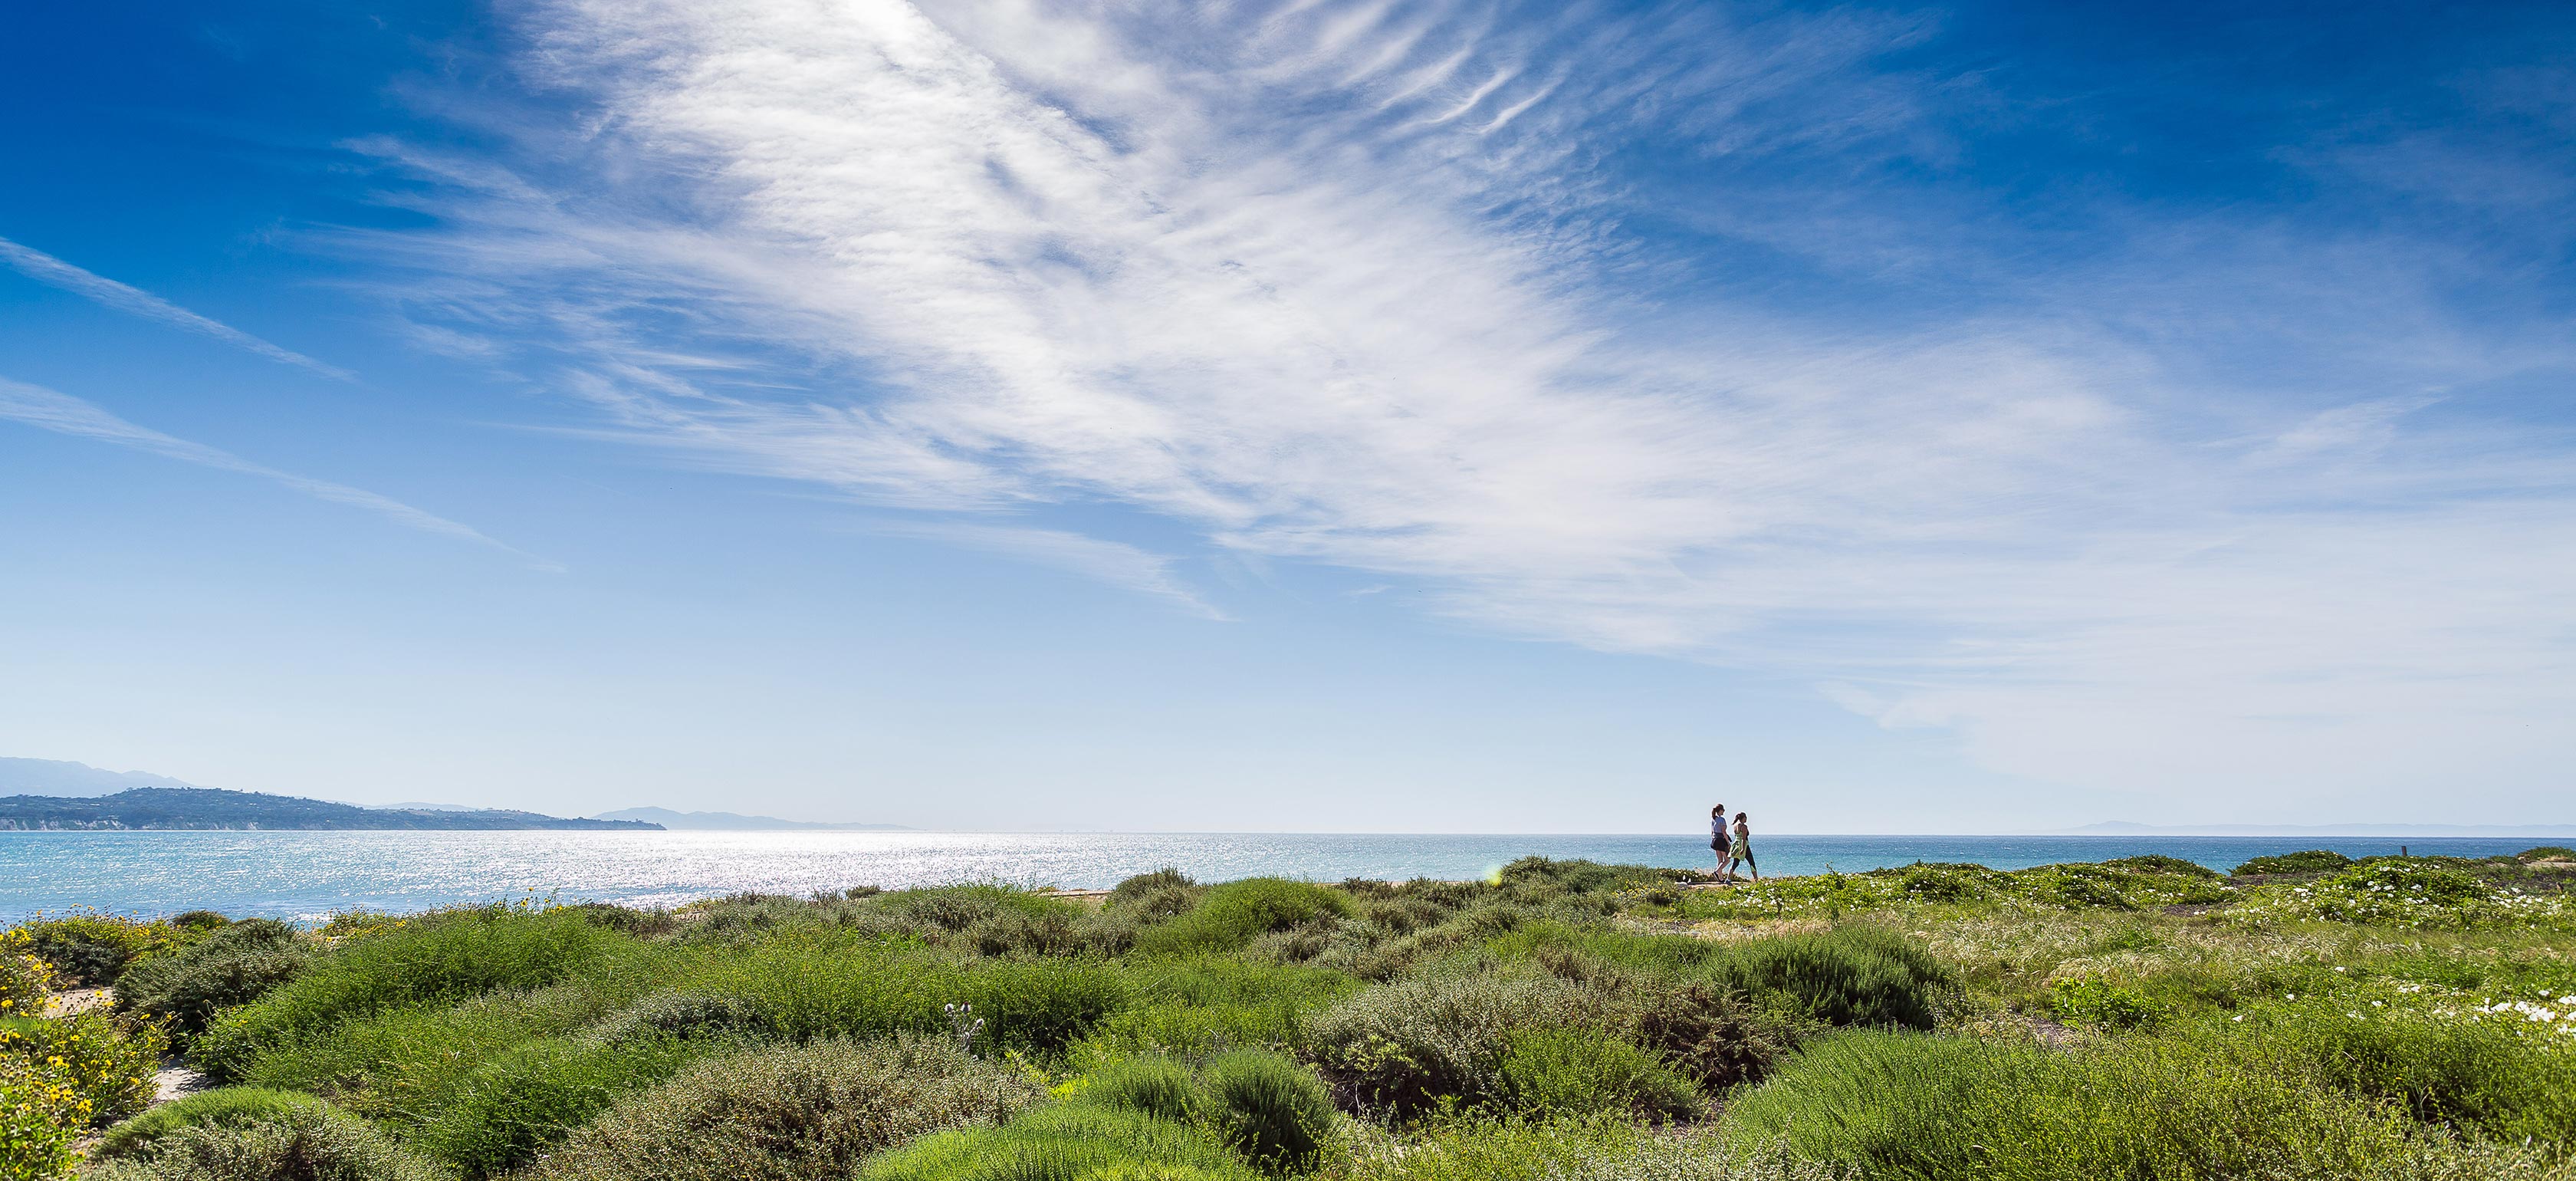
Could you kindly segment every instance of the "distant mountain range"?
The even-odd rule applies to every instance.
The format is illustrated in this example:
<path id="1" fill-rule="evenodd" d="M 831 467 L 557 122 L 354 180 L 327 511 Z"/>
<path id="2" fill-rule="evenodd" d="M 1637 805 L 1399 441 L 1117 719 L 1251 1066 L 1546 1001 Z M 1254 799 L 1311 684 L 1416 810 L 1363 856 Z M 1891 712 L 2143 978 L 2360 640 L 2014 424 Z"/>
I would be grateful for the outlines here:
<path id="1" fill-rule="evenodd" d="M 0 757 L 0 830 L 49 829 L 226 829 L 249 828 L 347 829 L 662 829 L 716 831 L 913 831 L 902 825 L 800 821 L 723 812 L 684 812 L 656 807 L 625 808 L 589 818 L 561 818 L 526 812 L 420 801 L 374 806 L 208 788 L 154 772 L 114 772 L 76 762 Z M 136 794 L 136 789 L 181 789 L 161 794 Z"/>
<path id="2" fill-rule="evenodd" d="M 147 772 L 113 772 L 76 762 L 21 758 L 0 758 L 0 796 L 33 795 L 64 797 L 92 797 L 109 795 L 139 787 L 168 787 L 185 788 L 201 786 L 171 777 Z"/>
<path id="3" fill-rule="evenodd" d="M 207 788 L 138 787 L 99 797 L 16 795 L 0 799 L 0 830 L 510 830 L 543 829 L 656 830 L 661 826 L 641 821 L 553 817 L 524 811 L 485 809 L 463 811 L 364 807 L 318 800 Z"/>
<path id="4" fill-rule="evenodd" d="M 2114 820 L 2061 831 L 2064 835 L 2272 836 L 2491 837 L 2576 837 L 2576 825 L 2478 825 L 2353 823 L 2318 825 L 2254 825 L 2240 824 L 2152 825 Z"/>
<path id="5" fill-rule="evenodd" d="M 759 831 L 811 830 L 818 831 L 914 831 L 906 826 L 887 824 L 818 822 L 786 820 L 772 817 L 721 812 L 681 812 L 658 807 L 636 807 L 601 813 L 596 818 L 606 820 L 625 820 L 650 822 L 670 830 Z"/>

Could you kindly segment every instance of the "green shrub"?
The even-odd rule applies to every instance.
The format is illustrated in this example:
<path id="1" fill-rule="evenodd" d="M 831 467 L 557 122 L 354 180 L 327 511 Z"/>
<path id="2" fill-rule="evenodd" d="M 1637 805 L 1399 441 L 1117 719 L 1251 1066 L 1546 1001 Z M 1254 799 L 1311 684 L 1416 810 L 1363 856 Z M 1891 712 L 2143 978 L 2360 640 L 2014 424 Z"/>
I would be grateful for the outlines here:
<path id="1" fill-rule="evenodd" d="M 2195 862 L 2166 855 L 2150 854 L 2119 858 L 2097 863 L 2107 868 L 2143 873 L 2161 874 L 2202 879 L 2215 879 L 2222 876 L 2212 869 Z"/>
<path id="2" fill-rule="evenodd" d="M 2137 905 L 2124 890 L 2124 875 L 2094 865 L 2077 863 L 2044 867 L 2026 872 L 2028 885 L 2034 897 L 2070 909 L 2093 909 L 2135 910 Z"/>
<path id="3" fill-rule="evenodd" d="M 0 932 L 0 1017 L 28 1014 L 41 1015 L 55 981 L 55 974 L 51 965 L 29 951 L 32 942 L 23 929 L 14 928 Z"/>
<path id="4" fill-rule="evenodd" d="M 608 1044 L 623 1044 L 665 1038 L 764 1038 L 776 1033 L 774 1022 L 753 1002 L 738 996 L 692 991 L 656 993 L 600 1021 L 591 1031 L 591 1037 Z"/>
<path id="5" fill-rule="evenodd" d="M 10 1181 L 41 1181 L 66 1175 L 75 1160 L 75 1145 L 92 1121 L 93 1103 L 61 1065 L 13 1054 L 0 1054 L 0 1177 Z"/>
<path id="6" fill-rule="evenodd" d="M 321 1105 L 282 1109 L 262 1118 L 237 1122 L 212 1122 L 174 1127 L 156 1136 L 131 1155 L 98 1162 L 82 1172 L 83 1181 L 447 1181 L 449 1175 L 430 1162 L 401 1147 L 363 1121 Z"/>
<path id="7" fill-rule="evenodd" d="M 2576 850 L 2568 847 L 2551 845 L 2534 847 L 2515 855 L 2516 861 L 2527 862 L 2545 860 L 2576 860 Z"/>
<path id="8" fill-rule="evenodd" d="M 1349 913 L 1350 903 L 1341 893 L 1324 886 L 1278 878 L 1249 878 L 1211 888 L 1194 908 L 1161 925 L 1146 929 L 1137 936 L 1137 950 L 1151 954 L 1237 951 L 1263 934 Z"/>
<path id="9" fill-rule="evenodd" d="M 251 919 L 212 931 L 201 940 L 170 955 L 135 962 L 118 983 L 117 1007 L 161 1022 L 183 1050 L 223 1008 L 248 1003 L 301 974 L 314 958 L 314 949 L 287 924 L 265 919 Z"/>
<path id="10" fill-rule="evenodd" d="M 2329 850 L 2308 850 L 2285 854 L 2257 856 L 2237 866 L 2232 872 L 2232 876 L 2285 875 L 2309 875 L 2333 872 L 2353 864 L 2350 858 Z"/>
<path id="11" fill-rule="evenodd" d="M 1762 1001 L 1785 1003 L 1803 1016 L 1835 1026 L 1893 1026 L 1915 1029 L 1932 1028 L 1937 999 L 1952 986 L 1950 974 L 1929 952 L 1901 935 L 1868 926 L 1845 926 L 1824 933 L 1768 938 L 1731 945 L 1710 955 L 1703 973 L 1712 983 Z"/>
<path id="12" fill-rule="evenodd" d="M 1691 1118 L 1705 1112 L 1706 1101 L 1692 1084 L 1653 1055 L 1633 1045 L 1590 1029 L 1520 1029 L 1510 1033 L 1499 1067 L 1502 1089 L 1513 1109 L 1529 1113 L 1577 1115 L 1622 1111 L 1659 1123 Z"/>
<path id="13" fill-rule="evenodd" d="M 1408 979 L 1364 991 L 1315 1016 L 1308 1033 L 1308 1051 L 1348 1106 L 1411 1116 L 1451 1101 L 1470 1106 L 1506 1103 L 1501 1064 L 1514 1030 L 1596 1027 L 1608 1017 L 1596 995 L 1574 983 L 1554 978 L 1513 978 L 1481 973 Z"/>
<path id="14" fill-rule="evenodd" d="M 89 1101 L 91 1121 L 102 1123 L 130 1116 L 149 1105 L 156 1095 L 155 1076 L 167 1042 L 156 1028 L 123 1022 L 104 1012 L 93 1010 L 60 1018 L 0 1017 L 0 1055 L 19 1057 L 60 1069 L 70 1084 Z"/>
<path id="15" fill-rule="evenodd" d="M 2273 1022 L 2225 1027 L 2210 1043 L 2210 1052 L 2267 1064 L 2268 1069 L 2372 1100 L 2398 1103 L 2415 1118 L 2506 1142 L 2576 1146 L 2576 1052 L 2495 1024 L 2418 1012 L 2363 1008 L 2355 1001 L 2353 1010 L 2325 1005 L 2296 1006 Z"/>
<path id="16" fill-rule="evenodd" d="M 1392 1135 L 1362 1127 L 1329 1174 L 1338 1181 L 1855 1181 L 1849 1171 L 1794 1158 L 1775 1145 L 1752 1151 L 1735 1150 L 1711 1133 L 1646 1129 L 1623 1117 L 1470 1118 L 1435 1121 L 1412 1134 Z"/>
<path id="17" fill-rule="evenodd" d="M 218 1079 L 238 1080 L 262 1051 L 353 1016 L 399 1007 L 457 1000 L 502 988 L 526 988 L 557 981 L 628 940 L 572 911 L 493 906 L 433 914 L 418 921 L 395 920 L 334 950 L 293 981 L 244 1006 L 224 1012 L 192 1043 L 191 1058 L 200 1068 Z"/>
<path id="18" fill-rule="evenodd" d="M 1132 907 L 1146 904 L 1151 900 L 1179 898 L 1185 901 L 1192 896 L 1187 892 L 1197 885 L 1192 878 L 1175 867 L 1168 866 L 1148 873 L 1134 875 L 1119 882 L 1111 892 L 1107 905 Z"/>
<path id="19" fill-rule="evenodd" d="M 824 1041 L 798 1047 L 763 1048 L 701 1062 L 658 1086 L 624 1098 L 604 1116 L 577 1131 L 526 1175 L 533 1181 L 789 1181 L 847 1177 L 862 1159 L 924 1133 L 999 1121 L 1034 1100 L 1037 1089 L 1014 1071 L 967 1057 L 942 1040 L 906 1039 L 874 1043 Z"/>
<path id="20" fill-rule="evenodd" d="M 1311 1072 L 1288 1058 L 1264 1051 L 1244 1050 L 1220 1056 L 1206 1066 L 1204 1089 L 1208 1099 L 1206 1114 L 1226 1143 L 1258 1168 L 1273 1173 L 1302 1172 L 1312 1168 L 1336 1115 L 1327 1091 Z"/>
<path id="21" fill-rule="evenodd" d="M 2050 983 L 2048 1000 L 2051 1008 L 2063 1016 L 2113 1029 L 2132 1029 L 2155 1023 L 2162 1015 L 2161 1008 L 2140 993 L 2099 977 L 2084 976 L 2061 978 Z"/>
<path id="22" fill-rule="evenodd" d="M 172 951 L 192 938 L 196 932 L 166 924 L 92 910 L 53 918 L 38 918 L 21 927 L 29 939 L 25 950 L 54 966 L 59 987 L 97 987 L 115 985 L 128 964 L 139 958 Z"/>
<path id="23" fill-rule="evenodd" d="M 1776 1011 L 1759 1009 L 1743 1002 L 1738 994 L 1722 991 L 1698 980 L 1679 985 L 1640 989 L 1635 1031 L 1636 1042 L 1713 1096 L 1739 1083 L 1760 1081 L 1794 1046 L 1800 1035 L 1799 1023 Z"/>
<path id="24" fill-rule="evenodd" d="M 1800 1156 L 1855 1167 L 1867 1176 L 2022 1179 L 2241 1177 L 2318 1180 L 2397 1174 L 2421 1153 L 2404 1113 L 2286 1079 L 2255 1064 L 2165 1038 L 2137 1037 L 2074 1052 L 2053 1052 L 2037 1045 L 1900 1034 L 1850 1033 L 1816 1042 L 1762 1088 L 1740 1094 L 1728 1107 L 1725 1126 L 1744 1144 L 1785 1139 Z"/>
<path id="25" fill-rule="evenodd" d="M 692 989 L 738 996 L 756 1006 L 782 1037 L 801 1040 L 828 1037 L 869 1039 L 906 1031 L 936 1033 L 949 1030 L 942 1006 L 967 1002 L 988 1024 L 977 1045 L 1055 1053 L 1130 1001 L 1126 975 L 1116 966 L 1088 959 L 970 961 L 917 945 L 878 940 L 852 942 L 832 934 L 796 932 L 753 945 L 693 972 Z"/>
<path id="26" fill-rule="evenodd" d="M 654 1039 L 614 1045 L 591 1040 L 548 1038 L 523 1043 L 479 1066 L 414 1135 L 423 1148 L 472 1177 L 490 1176 L 526 1163 L 627 1094 L 667 1079 L 705 1047 L 675 1039 Z"/>
<path id="27" fill-rule="evenodd" d="M 1087 1100 L 1169 1121 L 1186 1122 L 1196 1116 L 1200 1097 L 1196 1082 L 1188 1068 L 1166 1057 L 1156 1055 L 1129 1058 L 1107 1064 L 1086 1076 L 1081 1094 Z"/>
<path id="28" fill-rule="evenodd" d="M 1922 901 L 1941 903 L 1962 903 L 1991 897 L 2000 888 L 2008 888 L 2011 880 L 2007 876 L 1980 865 L 1949 863 L 1918 863 L 1897 872 L 1901 887 L 1908 896 Z"/>
<path id="29" fill-rule="evenodd" d="M 279 1120 L 299 1111 L 323 1106 L 323 1100 L 306 1093 L 255 1087 L 224 1087 L 193 1093 L 154 1107 L 107 1130 L 91 1153 L 96 1160 L 144 1156 L 155 1140 L 183 1128 L 210 1126 L 226 1127 Z"/>

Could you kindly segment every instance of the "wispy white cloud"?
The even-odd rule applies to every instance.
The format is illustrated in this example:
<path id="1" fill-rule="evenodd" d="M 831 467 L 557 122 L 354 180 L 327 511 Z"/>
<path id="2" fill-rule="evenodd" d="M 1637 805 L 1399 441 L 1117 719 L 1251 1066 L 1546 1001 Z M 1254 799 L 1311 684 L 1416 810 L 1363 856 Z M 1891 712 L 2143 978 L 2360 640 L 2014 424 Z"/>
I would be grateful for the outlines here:
<path id="1" fill-rule="evenodd" d="M 439 181 L 432 235 L 349 238 L 411 268 L 396 296 L 417 316 L 554 366 L 622 432 L 739 470 L 819 482 L 880 503 L 968 512 L 1067 500 L 1114 501 L 1192 525 L 1220 548 L 1409 578 L 1438 609 L 1510 633 L 1729 663 L 1823 683 L 1889 724 L 1954 726 L 1990 766 L 2072 783 L 2379 782 L 2444 761 L 2528 783 L 2548 752 L 2529 738 L 2534 712 L 2574 706 L 2576 509 L 2565 440 L 2408 425 L 2423 390 L 2565 361 L 2563 341 L 2495 342 L 2433 304 L 2405 243 L 2297 241 L 2265 225 L 2195 226 L 2075 273 L 2017 275 L 2032 300 L 1883 325 L 1809 322 L 1710 291 L 1703 261 L 1659 256 L 1621 224 L 1636 196 L 1600 159 L 1622 144 L 1711 159 L 1830 149 L 1867 162 L 1940 151 L 1917 92 L 1866 63 L 1923 35 L 1920 19 L 1837 14 L 1732 25 L 1713 9 L 1645 23 L 1589 11 L 1498 27 L 1487 5 L 1204 7 L 562 1 L 518 6 L 532 76 L 590 105 L 589 136 L 532 140 L 525 174 L 444 166 L 397 144 L 369 148 Z M 1717 224 L 1852 273 L 2000 266 L 1881 205 L 1859 211 L 1766 189 L 1758 216 Z M 1194 604 L 1161 557 L 968 524 L 952 540 L 1032 556 Z M 2193 359 L 2241 354 L 2234 334 L 2287 339 L 2306 364 L 2287 377 Z"/>
<path id="2" fill-rule="evenodd" d="M 1127 544 L 1060 530 L 951 521 L 877 521 L 864 526 L 870 532 L 925 540 L 991 553 L 1063 571 L 1164 600 L 1212 620 L 1229 620 L 1230 616 L 1210 604 L 1173 573 L 1174 559 Z"/>
<path id="3" fill-rule="evenodd" d="M 89 402 L 47 388 L 0 378 L 0 418 L 47 430 L 130 447 L 193 464 L 268 480 L 314 498 L 371 512 L 409 528 L 497 548 L 524 557 L 529 556 L 470 527 L 362 489 L 281 471 L 206 445 L 170 436 L 126 421 Z"/>
<path id="4" fill-rule="evenodd" d="M 292 351 L 172 303 L 150 293 L 91 272 L 5 238 L 0 238 L 0 260 L 31 278 L 74 293 L 120 311 L 160 321 L 228 343 L 273 360 L 339 380 L 355 380 L 351 372 Z"/>

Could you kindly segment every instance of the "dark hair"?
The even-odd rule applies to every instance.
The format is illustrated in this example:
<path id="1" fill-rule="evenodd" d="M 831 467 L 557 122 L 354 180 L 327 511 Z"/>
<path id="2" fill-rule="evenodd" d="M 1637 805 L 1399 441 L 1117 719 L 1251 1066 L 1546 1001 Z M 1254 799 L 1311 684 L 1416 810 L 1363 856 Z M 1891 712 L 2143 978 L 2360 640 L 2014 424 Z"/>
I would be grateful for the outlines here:
<path id="1" fill-rule="evenodd" d="M 1712 809 L 1712 816 L 1722 816 L 1725 812 L 1725 806 L 1721 804 Z"/>
<path id="2" fill-rule="evenodd" d="M 1748 819 L 1749 814 L 1745 812 L 1740 811 L 1736 813 L 1736 819 L 1740 821 Z"/>

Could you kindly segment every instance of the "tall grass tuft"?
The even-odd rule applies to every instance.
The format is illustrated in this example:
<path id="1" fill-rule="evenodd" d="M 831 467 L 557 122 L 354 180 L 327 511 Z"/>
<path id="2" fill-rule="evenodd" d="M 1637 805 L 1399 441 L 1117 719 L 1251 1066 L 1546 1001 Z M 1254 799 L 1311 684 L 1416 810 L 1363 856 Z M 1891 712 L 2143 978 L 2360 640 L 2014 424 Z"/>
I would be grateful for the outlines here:
<path id="1" fill-rule="evenodd" d="M 1103 1104 L 1072 1100 L 1039 1107 L 1003 1125 L 938 1133 L 869 1160 L 858 1174 L 860 1181 L 1108 1181 L 1113 1178 L 1159 1181 L 1254 1181 L 1262 1176 L 1204 1128 Z"/>
<path id="2" fill-rule="evenodd" d="M 1204 1073 L 1207 1116 L 1230 1146 L 1260 1169 L 1277 1175 L 1311 1170 L 1337 1116 L 1327 1091 L 1310 1071 L 1286 1057 L 1262 1051 L 1244 1050 L 1220 1056 L 1208 1064 Z"/>

